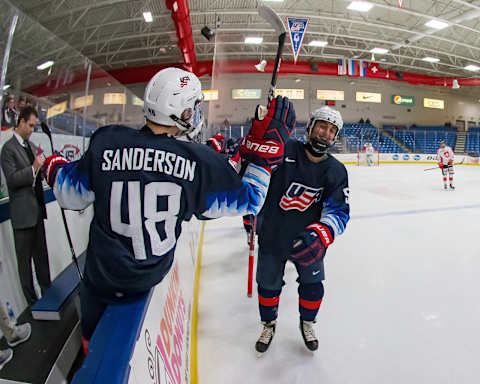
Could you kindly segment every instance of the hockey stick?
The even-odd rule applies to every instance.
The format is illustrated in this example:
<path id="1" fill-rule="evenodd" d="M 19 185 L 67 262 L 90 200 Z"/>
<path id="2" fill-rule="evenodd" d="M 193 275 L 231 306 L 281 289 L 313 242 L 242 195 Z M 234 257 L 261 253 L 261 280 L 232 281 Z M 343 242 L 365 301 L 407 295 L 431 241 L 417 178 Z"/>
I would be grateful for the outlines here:
<path id="1" fill-rule="evenodd" d="M 63 221 L 64 227 L 66 231 L 67 238 L 71 252 L 73 261 L 76 267 L 80 279 L 84 279 L 83 278 L 78 262 L 69 230 L 68 225 L 66 220 L 65 211 L 62 207 L 60 207 Z M 51 146 L 51 150 L 53 155 L 55 153 L 54 150 L 52 136 L 51 131 L 47 124 L 43 122 L 41 122 L 41 126 L 42 132 L 46 134 L 48 136 Z"/>
<path id="2" fill-rule="evenodd" d="M 258 14 L 273 27 L 278 35 L 278 46 L 268 94 L 267 107 L 265 108 L 260 107 L 259 112 L 259 116 L 265 116 L 269 105 L 271 101 L 274 97 L 278 74 L 279 69 L 281 64 L 282 54 L 286 36 L 286 29 L 280 17 L 274 12 L 272 8 L 265 6 L 259 6 L 258 10 Z M 248 270 L 247 295 L 248 297 L 252 297 L 253 289 L 253 276 L 254 262 L 255 238 L 257 223 L 257 216 L 253 216 L 252 227 L 250 234 L 250 236 Z"/>
<path id="3" fill-rule="evenodd" d="M 454 163 L 454 165 L 460 165 L 464 163 L 465 159 L 465 157 L 463 157 L 461 161 L 457 163 Z M 435 167 L 424 169 L 424 171 L 428 171 L 440 168 L 438 167 L 439 166 Z"/>

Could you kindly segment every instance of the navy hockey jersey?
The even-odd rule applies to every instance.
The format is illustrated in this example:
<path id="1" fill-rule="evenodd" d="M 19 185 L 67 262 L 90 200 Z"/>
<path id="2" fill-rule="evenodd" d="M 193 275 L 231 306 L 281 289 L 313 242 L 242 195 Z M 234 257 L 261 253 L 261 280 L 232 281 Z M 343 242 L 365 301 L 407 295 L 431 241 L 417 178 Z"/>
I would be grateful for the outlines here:
<path id="1" fill-rule="evenodd" d="M 161 281 L 172 265 L 176 242 L 181 232 L 181 222 L 194 216 L 201 218 L 214 218 L 231 215 L 257 214 L 262 205 L 267 192 L 270 175 L 265 169 L 251 164 L 242 180 L 222 156 L 204 145 L 177 140 L 165 134 L 157 136 L 147 127 L 137 130 L 122 126 L 106 126 L 96 131 L 91 138 L 89 147 L 80 160 L 67 164 L 58 171 L 54 188 L 55 196 L 62 207 L 69 209 L 82 209 L 94 203 L 94 216 L 90 228 L 85 271 L 85 283 L 99 294 L 109 297 L 138 294 L 145 291 Z"/>
<path id="2" fill-rule="evenodd" d="M 343 233 L 349 220 L 348 183 L 348 176 L 344 165 L 330 155 L 324 160 L 318 163 L 311 162 L 305 153 L 304 144 L 296 140 L 290 140 L 286 143 L 284 162 L 273 171 L 266 200 L 260 215 L 259 243 L 261 248 L 267 252 L 275 253 L 282 257 L 287 257 L 291 249 L 294 238 L 304 231 L 307 226 L 315 222 L 320 222 L 329 227 L 334 237 Z"/>

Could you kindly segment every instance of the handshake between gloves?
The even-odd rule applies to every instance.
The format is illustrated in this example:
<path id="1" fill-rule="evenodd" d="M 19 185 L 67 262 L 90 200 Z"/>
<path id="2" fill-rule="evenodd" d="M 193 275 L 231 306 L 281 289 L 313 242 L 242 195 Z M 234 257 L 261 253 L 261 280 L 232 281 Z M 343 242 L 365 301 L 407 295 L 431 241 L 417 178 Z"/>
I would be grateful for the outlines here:
<path id="1" fill-rule="evenodd" d="M 269 168 L 282 162 L 284 151 L 284 146 L 291 134 L 296 124 L 296 115 L 293 105 L 287 97 L 278 96 L 270 102 L 266 116 L 262 118 L 261 114 L 263 106 L 257 105 L 255 115 L 251 129 L 243 141 L 240 150 L 241 156 L 246 160 L 263 167 Z"/>

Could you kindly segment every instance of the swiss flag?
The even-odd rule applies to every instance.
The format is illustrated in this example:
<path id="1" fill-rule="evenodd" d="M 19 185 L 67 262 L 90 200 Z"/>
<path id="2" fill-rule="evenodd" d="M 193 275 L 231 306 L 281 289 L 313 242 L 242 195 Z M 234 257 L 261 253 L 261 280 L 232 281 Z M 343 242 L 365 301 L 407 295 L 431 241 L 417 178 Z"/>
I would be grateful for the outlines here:
<path id="1" fill-rule="evenodd" d="M 370 77 L 379 77 L 380 73 L 380 67 L 378 63 L 369 63 L 367 69 L 367 76 Z"/>

